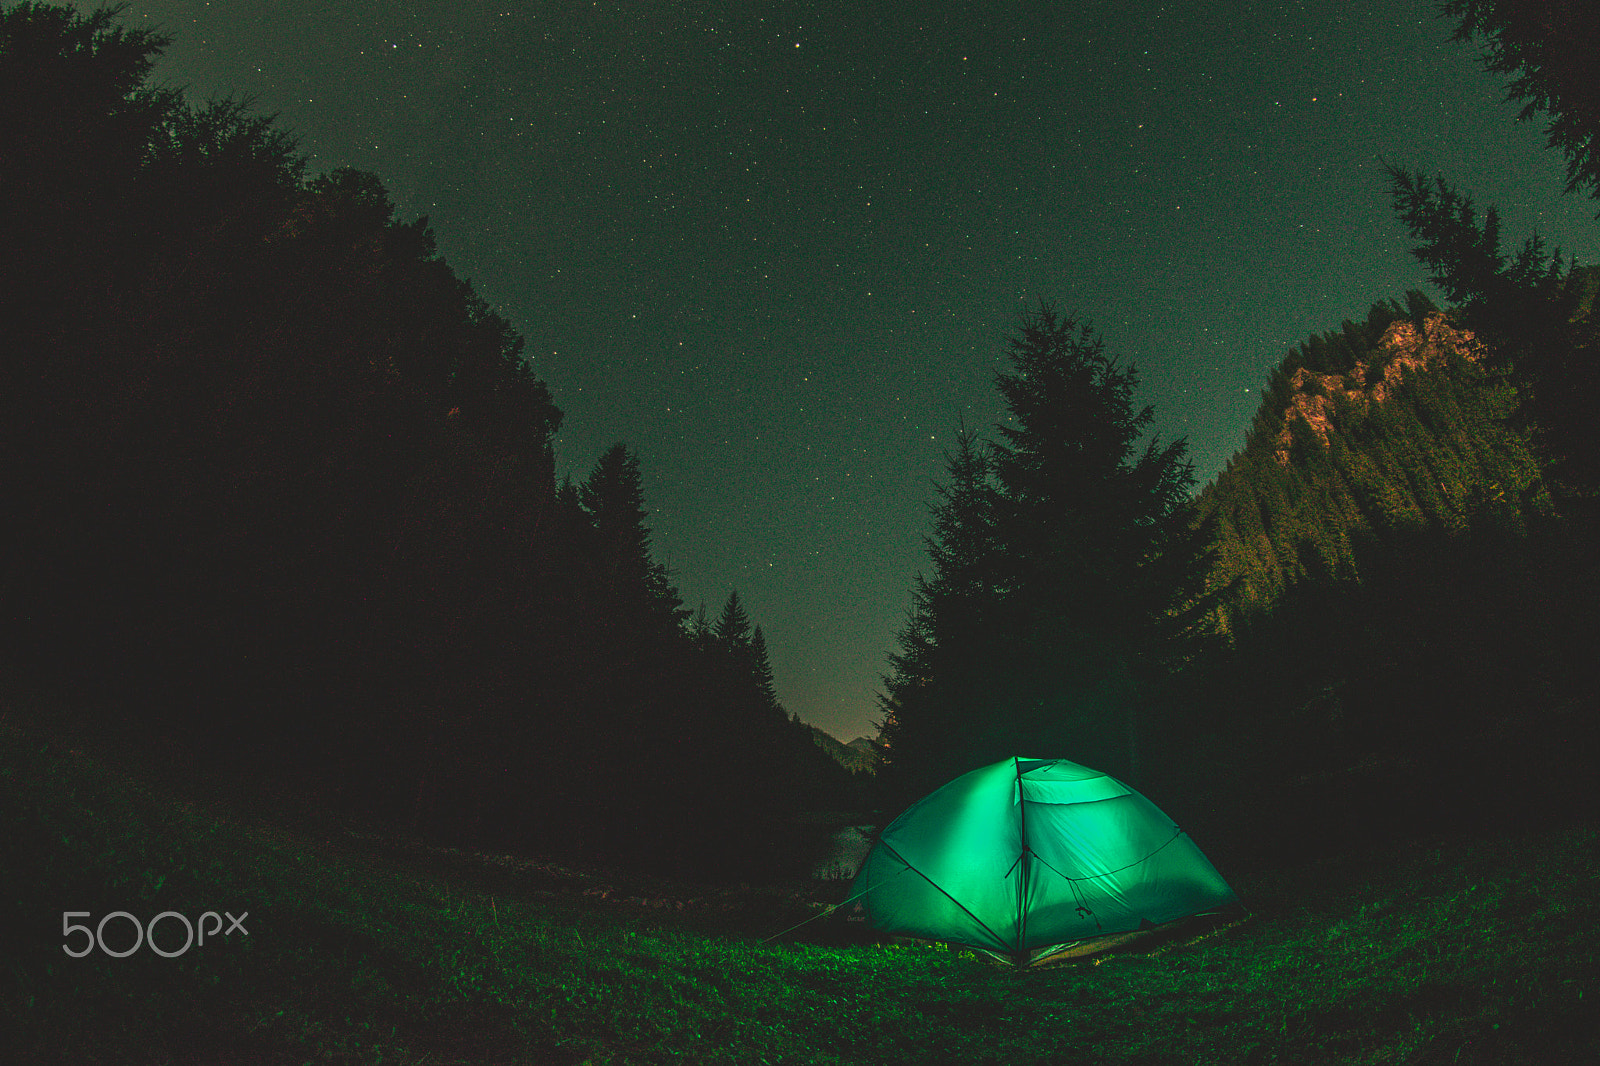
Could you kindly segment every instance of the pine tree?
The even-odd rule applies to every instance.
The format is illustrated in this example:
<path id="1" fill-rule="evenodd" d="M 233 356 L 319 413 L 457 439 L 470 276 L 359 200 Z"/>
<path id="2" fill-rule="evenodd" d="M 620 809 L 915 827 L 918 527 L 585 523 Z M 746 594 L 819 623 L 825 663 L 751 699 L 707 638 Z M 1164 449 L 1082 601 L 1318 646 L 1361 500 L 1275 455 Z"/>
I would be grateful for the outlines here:
<path id="1" fill-rule="evenodd" d="M 757 740 L 748 731 L 758 725 L 783 717 L 779 709 L 764 637 L 759 626 L 753 626 L 735 589 L 725 602 L 717 620 L 702 637 L 707 672 L 713 678 L 717 701 L 725 718 L 722 728 L 741 731 L 743 741 Z"/>
<path id="2" fill-rule="evenodd" d="M 787 722 L 787 717 L 777 695 L 775 681 L 762 628 L 757 624 L 752 630 L 749 645 L 749 657 L 751 676 L 763 716 L 776 723 Z"/>
<path id="3" fill-rule="evenodd" d="M 735 589 L 730 594 L 717 621 L 710 631 L 711 648 L 731 705 L 735 723 L 747 729 L 756 728 L 756 739 L 771 739 L 770 727 L 781 725 L 788 720 L 778 698 L 763 629 L 758 625 L 753 625 Z"/>
<path id="4" fill-rule="evenodd" d="M 733 590 L 725 602 L 718 619 L 713 628 L 714 635 L 728 649 L 743 649 L 750 639 L 751 623 L 740 601 L 737 590 Z"/>
<path id="5" fill-rule="evenodd" d="M 1576 309 L 1559 250 L 1549 252 L 1540 236 L 1531 236 L 1515 257 L 1503 253 L 1499 212 L 1492 204 L 1484 211 L 1481 222 L 1474 201 L 1442 179 L 1391 165 L 1387 168 L 1394 211 L 1417 242 L 1412 255 L 1429 268 L 1431 277 L 1463 315 L 1467 325 L 1494 346 L 1493 355 L 1503 363 L 1518 363 L 1551 343 L 1541 332 L 1566 323 Z"/>
<path id="6" fill-rule="evenodd" d="M 933 530 L 925 542 L 933 568 L 932 576 L 917 576 L 911 615 L 899 636 L 900 651 L 890 657 L 892 672 L 886 679 L 877 744 L 887 783 L 909 797 L 932 788 L 961 769 L 967 756 L 959 747 L 969 743 L 982 711 L 988 640 L 996 610 L 994 516 L 995 499 L 987 454 L 974 433 L 964 427 L 958 433 L 955 453 L 946 456 L 947 482 L 936 487 L 939 502 L 933 507 Z"/>
<path id="7" fill-rule="evenodd" d="M 1137 772 L 1137 691 L 1170 663 L 1197 616 L 1205 555 L 1193 527 L 1188 495 L 1193 479 L 1184 441 L 1143 440 L 1153 419 L 1153 408 L 1134 406 L 1137 372 L 1116 362 L 1091 327 L 1042 307 L 1011 343 L 1011 371 L 999 374 L 996 382 L 1012 416 L 994 447 L 1002 587 L 1007 590 L 1005 629 L 1027 660 L 1016 665 L 1023 706 L 1014 708 L 1025 741 L 1104 752 L 1102 761 Z"/>
<path id="8" fill-rule="evenodd" d="M 1600 436 L 1588 407 L 1600 381 L 1600 321 L 1585 305 L 1592 297 L 1583 271 L 1562 267 L 1559 251 L 1548 258 L 1537 235 L 1513 258 L 1500 255 L 1498 217 L 1491 207 L 1479 228 L 1469 199 L 1443 183 L 1390 167 L 1396 210 L 1420 245 L 1413 252 L 1434 270 L 1434 278 L 1460 306 L 1466 323 L 1489 344 L 1501 367 L 1511 369 L 1522 394 L 1521 418 L 1536 429 L 1556 493 L 1569 516 L 1600 522 Z M 1600 53 L 1594 46 L 1600 31 L 1600 8 L 1589 0 L 1446 0 L 1439 12 L 1456 21 L 1454 40 L 1479 42 L 1488 71 L 1512 76 L 1507 97 L 1525 104 L 1519 118 L 1525 122 L 1541 112 L 1548 116 L 1548 143 L 1567 157 L 1567 192 L 1582 191 L 1600 199 Z"/>
<path id="9" fill-rule="evenodd" d="M 1193 478 L 1183 443 L 1144 440 L 1153 412 L 1132 402 L 1138 375 L 1114 361 L 1091 328 L 1046 306 L 1025 321 L 1010 345 L 1011 369 L 997 376 L 997 386 L 1011 414 L 983 453 L 965 436 L 950 464 L 929 546 L 935 576 L 918 584 L 917 611 L 903 633 L 884 701 L 886 716 L 879 732 L 892 772 L 906 779 L 935 770 L 948 774 L 1016 753 L 1061 754 L 1133 774 L 1137 768 L 1137 708 L 1204 616 L 1204 535 L 1194 530 L 1187 496 Z"/>
<path id="10" fill-rule="evenodd" d="M 642 476 L 637 457 L 619 442 L 605 452 L 577 494 L 592 523 L 602 591 L 610 609 L 636 626 L 641 620 L 659 632 L 677 627 L 686 613 L 664 567 L 651 558 L 650 531 L 646 524 Z"/>
<path id="11" fill-rule="evenodd" d="M 686 630 L 692 646 L 702 650 L 708 649 L 714 640 L 711 624 L 704 603 L 698 606 L 689 619 L 686 626 Z"/>
<path id="12" fill-rule="evenodd" d="M 1457 304 L 1459 320 L 1489 346 L 1490 366 L 1516 385 L 1522 401 L 1519 420 L 1539 437 L 1551 477 L 1573 510 L 1594 511 L 1600 495 L 1600 437 L 1588 406 L 1600 383 L 1600 320 L 1587 306 L 1590 272 L 1563 261 L 1559 250 L 1548 253 L 1541 238 L 1534 234 L 1514 257 L 1502 252 L 1498 213 L 1490 206 L 1480 223 L 1472 199 L 1440 179 L 1389 167 L 1394 209 L 1416 242 L 1412 254 L 1431 269 L 1430 277 Z"/>
<path id="13" fill-rule="evenodd" d="M 1464 42 L 1477 39 L 1484 48 L 1484 65 L 1489 72 L 1516 75 L 1508 87 L 1508 98 L 1526 105 L 1518 118 L 1525 121 L 1542 111 L 1549 115 L 1548 144 L 1568 157 L 1568 192 L 1588 187 L 1590 195 L 1600 199 L 1600 53 L 1595 46 L 1600 37 L 1600 8 L 1588 0 L 1449 0 L 1440 9 L 1446 16 L 1459 19 L 1453 39 Z"/>

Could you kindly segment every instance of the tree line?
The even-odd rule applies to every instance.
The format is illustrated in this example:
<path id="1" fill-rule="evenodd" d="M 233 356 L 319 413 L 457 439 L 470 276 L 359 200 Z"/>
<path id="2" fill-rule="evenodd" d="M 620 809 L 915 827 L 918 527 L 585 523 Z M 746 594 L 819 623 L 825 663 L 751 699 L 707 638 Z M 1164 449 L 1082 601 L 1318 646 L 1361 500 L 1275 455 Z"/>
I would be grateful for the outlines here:
<path id="1" fill-rule="evenodd" d="M 187 766 L 293 782 L 330 802 L 420 830 L 620 856 L 685 868 L 753 853 L 743 831 L 850 793 L 852 784 L 776 701 L 763 635 L 734 595 L 714 622 L 692 618 L 651 550 L 640 457 L 620 443 L 582 481 L 557 480 L 553 439 L 563 415 L 523 353 L 523 339 L 439 256 L 427 219 L 401 220 L 379 177 L 349 168 L 311 176 L 289 135 L 234 100 L 199 104 L 147 80 L 167 38 L 118 25 L 116 8 L 88 14 L 32 1 L 0 11 L 0 318 L 5 334 L 0 380 L 0 494 L 7 502 L 0 595 L 0 635 L 13 679 L 74 691 L 102 726 Z"/>

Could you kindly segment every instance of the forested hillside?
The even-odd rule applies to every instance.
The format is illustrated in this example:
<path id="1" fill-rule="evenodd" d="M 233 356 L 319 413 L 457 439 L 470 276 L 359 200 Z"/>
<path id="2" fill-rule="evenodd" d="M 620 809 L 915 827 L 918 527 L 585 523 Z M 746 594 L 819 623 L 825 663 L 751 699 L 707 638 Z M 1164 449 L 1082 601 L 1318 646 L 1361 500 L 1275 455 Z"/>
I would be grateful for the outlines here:
<path id="1" fill-rule="evenodd" d="M 147 80 L 164 38 L 119 27 L 113 15 L 24 2 L 0 12 L 0 311 L 7 335 L 0 373 L 0 492 L 9 515 L 0 532 L 0 637 L 13 683 L 71 692 L 95 731 L 213 773 L 292 782 L 331 803 L 410 827 L 692 866 L 729 850 L 734 828 L 776 821 L 822 794 L 831 805 L 849 779 L 777 705 L 761 632 L 733 598 L 715 626 L 691 626 L 668 574 L 652 559 L 640 457 L 618 444 L 580 484 L 557 484 L 552 438 L 563 417 L 516 334 L 438 254 L 426 219 L 400 219 L 379 177 L 347 168 L 311 175 L 288 133 L 234 101 L 199 104 Z"/>
<path id="2" fill-rule="evenodd" d="M 1199 495 L 1199 514 L 1217 522 L 1217 554 L 1210 582 L 1223 598 L 1221 617 L 1270 606 L 1287 587 L 1302 579 L 1360 579 L 1359 553 L 1388 540 L 1431 532 L 1454 535 L 1491 524 L 1508 532 L 1525 531 L 1529 520 L 1549 517 L 1554 509 L 1529 432 L 1515 425 L 1516 389 L 1483 366 L 1484 347 L 1473 334 L 1455 326 L 1420 293 L 1413 292 L 1406 310 L 1393 301 L 1375 304 L 1363 322 L 1346 321 L 1340 329 L 1311 337 L 1291 351 L 1271 375 L 1243 448 Z"/>
<path id="3" fill-rule="evenodd" d="M 1420 831 L 1509 826 L 1539 810 L 1564 818 L 1594 813 L 1589 769 L 1596 754 L 1594 635 L 1600 622 L 1591 485 L 1569 423 L 1546 414 L 1573 404 L 1548 373 L 1536 378 L 1499 344 L 1484 340 L 1461 308 L 1444 313 L 1416 292 L 1300 344 L 1274 369 L 1243 448 L 1197 498 L 1197 519 L 1213 531 L 1215 548 L 1208 586 L 1217 644 L 1182 672 L 1183 691 L 1163 711 L 1165 770 L 1221 797 L 1223 810 L 1262 802 L 1251 832 L 1286 849 Z M 1565 360 L 1591 328 L 1595 268 L 1544 268 L 1547 302 L 1525 301 L 1529 314 L 1555 318 L 1502 324 L 1507 332 L 1544 337 Z M 1204 784 L 1204 768 L 1229 767 L 1231 782 Z M 1491 795 L 1478 783 L 1492 776 L 1508 781 Z"/>

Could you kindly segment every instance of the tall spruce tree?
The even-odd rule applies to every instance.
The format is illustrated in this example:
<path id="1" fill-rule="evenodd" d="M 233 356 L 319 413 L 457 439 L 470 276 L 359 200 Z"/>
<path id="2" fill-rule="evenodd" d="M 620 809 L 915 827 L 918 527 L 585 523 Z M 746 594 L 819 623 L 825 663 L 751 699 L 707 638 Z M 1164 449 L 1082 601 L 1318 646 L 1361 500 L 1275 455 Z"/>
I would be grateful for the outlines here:
<path id="1" fill-rule="evenodd" d="M 644 523 L 648 516 L 644 506 L 643 482 L 638 458 L 620 442 L 606 451 L 579 490 L 579 500 L 593 523 L 598 569 L 603 593 L 611 602 L 612 609 L 636 623 L 642 621 L 660 631 L 676 627 L 686 614 L 663 566 L 650 557 L 650 530 Z"/>
<path id="2" fill-rule="evenodd" d="M 963 427 L 958 434 L 955 452 L 946 456 L 947 480 L 936 487 L 932 534 L 924 538 L 932 568 L 931 575 L 917 575 L 911 614 L 898 639 L 900 651 L 890 656 L 892 671 L 885 679 L 877 747 L 891 787 L 910 796 L 924 792 L 964 769 L 966 756 L 953 741 L 970 730 L 982 711 L 987 638 L 995 608 L 994 487 L 990 480 L 988 451 L 973 431 Z"/>
<path id="3" fill-rule="evenodd" d="M 731 592 L 716 623 L 708 630 L 704 628 L 703 607 L 696 617 L 697 640 L 706 655 L 708 672 L 719 681 L 718 697 L 726 714 L 725 727 L 736 731 L 752 747 L 771 744 L 788 724 L 788 717 L 778 698 L 764 633 L 761 627 L 752 623 L 736 591 Z"/>
<path id="4" fill-rule="evenodd" d="M 1091 327 L 1045 306 L 1024 321 L 1009 346 L 1011 368 L 996 377 L 1010 414 L 984 452 L 964 436 L 951 459 L 929 547 L 935 576 L 918 584 L 916 613 L 904 631 L 887 688 L 881 738 L 893 776 L 924 786 L 928 771 L 949 774 L 1012 754 L 1061 755 L 1136 775 L 1139 709 L 1199 618 L 1206 557 L 1203 536 L 1192 527 L 1188 492 L 1193 480 L 1184 442 L 1145 440 L 1153 410 L 1133 405 L 1138 375 L 1112 358 Z"/>
<path id="5" fill-rule="evenodd" d="M 788 722 L 788 718 L 777 696 L 775 680 L 763 631 L 757 624 L 752 630 L 749 645 L 749 657 L 751 676 L 758 697 L 763 717 L 776 723 Z"/>
<path id="6" fill-rule="evenodd" d="M 732 590 L 712 630 L 716 638 L 729 648 L 742 648 L 749 640 L 751 629 L 751 623 L 736 590 Z"/>
<path id="7" fill-rule="evenodd" d="M 1600 494 L 1600 434 L 1590 413 L 1590 398 L 1600 386 L 1600 323 L 1593 311 L 1595 269 L 1563 262 L 1559 250 L 1550 253 L 1537 234 L 1527 239 L 1514 257 L 1502 251 L 1499 216 L 1491 205 L 1480 220 L 1471 198 L 1441 179 L 1391 166 L 1388 171 L 1394 211 L 1416 242 L 1412 254 L 1430 269 L 1430 277 L 1456 305 L 1456 317 L 1490 347 L 1490 366 L 1516 385 L 1522 401 L 1520 423 L 1532 427 L 1545 455 L 1552 481 L 1567 510 L 1594 514 Z"/>
<path id="8" fill-rule="evenodd" d="M 996 531 L 1000 548 L 998 581 L 1005 594 L 1002 623 L 1014 663 L 1010 685 L 1015 742 L 1079 751 L 1136 777 L 1138 769 L 1139 703 L 1150 698 L 1150 685 L 1181 651 L 1195 619 L 1206 565 L 1202 536 L 1194 531 L 1189 496 L 1194 477 L 1182 439 L 1163 444 L 1147 434 L 1154 415 L 1151 406 L 1135 407 L 1137 371 L 1117 363 L 1091 326 L 1043 306 L 1010 342 L 1011 370 L 997 375 L 997 385 L 1011 413 L 993 447 L 998 499 Z"/>
<path id="9" fill-rule="evenodd" d="M 1594 273 L 1562 265 L 1559 251 L 1550 256 L 1536 234 L 1515 257 L 1501 254 L 1498 213 L 1489 207 L 1480 226 L 1470 198 L 1440 180 L 1390 166 L 1390 185 L 1396 212 L 1419 244 L 1412 250 L 1459 309 L 1465 324 L 1490 345 L 1497 366 L 1510 372 L 1524 399 L 1522 417 L 1536 429 L 1557 495 L 1568 515 L 1600 522 L 1600 434 L 1587 407 L 1600 382 L 1600 324 L 1592 310 Z M 1511 77 L 1506 95 L 1524 106 L 1519 118 L 1525 122 L 1541 112 L 1548 116 L 1547 143 L 1567 157 L 1567 190 L 1600 198 L 1600 53 L 1594 42 L 1600 31 L 1600 8 L 1589 0 L 1445 0 L 1437 10 L 1455 23 L 1454 40 L 1480 44 L 1486 70 Z"/>
<path id="10" fill-rule="evenodd" d="M 1453 39 L 1464 42 L 1475 40 L 1484 48 L 1483 63 L 1491 73 L 1515 75 L 1508 87 L 1508 98 L 1525 104 L 1519 118 L 1525 121 L 1542 111 L 1551 117 L 1546 129 L 1549 145 L 1565 153 L 1568 161 L 1568 191 L 1588 188 L 1589 195 L 1600 198 L 1600 49 L 1600 8 L 1590 0 L 1450 0 L 1439 6 L 1442 14 L 1458 20 Z"/>

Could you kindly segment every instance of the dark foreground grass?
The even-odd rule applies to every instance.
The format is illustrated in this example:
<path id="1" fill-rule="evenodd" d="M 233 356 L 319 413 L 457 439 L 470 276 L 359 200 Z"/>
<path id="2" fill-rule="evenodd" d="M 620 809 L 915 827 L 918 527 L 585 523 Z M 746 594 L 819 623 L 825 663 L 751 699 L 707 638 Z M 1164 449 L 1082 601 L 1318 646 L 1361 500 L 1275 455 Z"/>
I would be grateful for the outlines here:
<path id="1" fill-rule="evenodd" d="M 776 894 L 630 884 L 551 866 L 437 853 L 402 854 L 345 835 L 276 829 L 171 800 L 81 755 L 0 725 L 0 899 L 6 906 L 0 964 L 0 1061 L 84 1063 L 934 1063 L 1575 1063 L 1600 1061 L 1600 936 L 1596 930 L 1600 845 L 1592 828 L 1536 832 L 1521 840 L 1443 843 L 1234 879 L 1254 916 L 1197 941 L 1021 972 L 996 967 L 967 952 L 913 944 L 762 943 L 756 930 L 776 931 L 807 913 Z M 169 959 L 142 948 L 125 958 L 66 956 L 62 911 L 130 914 L 248 912 L 247 929 Z M 106 927 L 114 951 L 132 944 L 132 926 L 118 918 Z M 182 945 L 182 928 L 168 920 L 159 938 L 166 951 Z"/>

